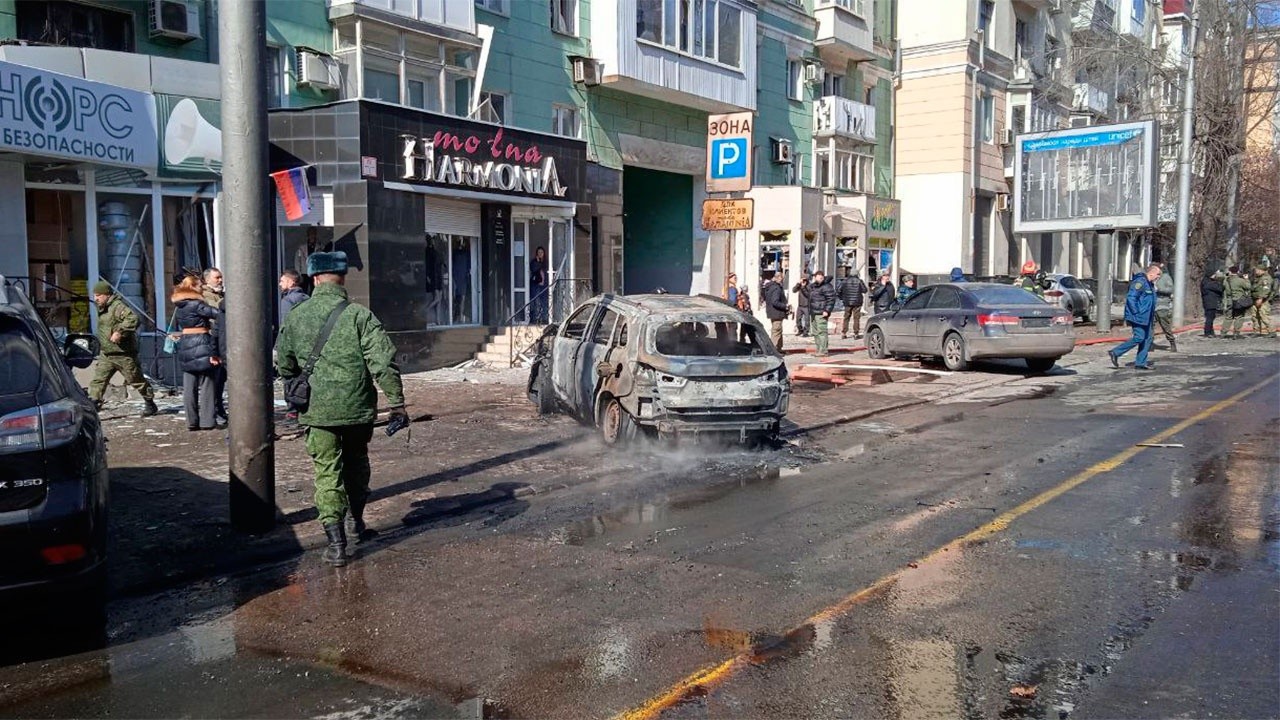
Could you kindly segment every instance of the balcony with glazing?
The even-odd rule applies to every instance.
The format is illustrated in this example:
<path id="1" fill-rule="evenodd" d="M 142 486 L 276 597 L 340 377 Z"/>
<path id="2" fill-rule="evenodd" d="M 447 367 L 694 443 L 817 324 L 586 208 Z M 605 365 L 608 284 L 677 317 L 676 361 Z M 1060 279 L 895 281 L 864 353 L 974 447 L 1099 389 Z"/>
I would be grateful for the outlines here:
<path id="1" fill-rule="evenodd" d="M 876 140 L 876 107 L 838 96 L 824 96 L 814 102 L 814 138 L 847 138 L 861 143 L 874 144 Z"/>
<path id="2" fill-rule="evenodd" d="M 873 34 L 874 18 L 874 0 L 815 0 L 814 16 L 817 22 L 817 31 L 814 44 L 823 55 L 839 61 L 866 61 L 876 59 L 880 55 L 876 52 Z"/>
<path id="3" fill-rule="evenodd" d="M 1075 0 L 1071 3 L 1072 13 L 1072 30 L 1079 33 L 1089 33 L 1104 35 L 1116 32 L 1118 28 L 1117 23 L 1118 13 L 1117 0 Z"/>
<path id="4" fill-rule="evenodd" d="M 476 33 L 475 12 L 475 0 L 327 0 L 330 20 L 351 16 L 362 16 L 402 25 L 420 30 L 455 31 L 471 35 Z"/>
<path id="5" fill-rule="evenodd" d="M 1056 11 L 1061 9 L 1063 2 L 1070 2 L 1070 0 L 1014 0 L 1015 5 L 1020 5 L 1029 9 L 1038 11 L 1045 10 Z"/>
<path id="6" fill-rule="evenodd" d="M 1078 112 L 1086 112 L 1101 116 L 1108 114 L 1111 106 L 1111 98 L 1109 94 L 1101 89 L 1088 83 L 1076 83 L 1074 86 L 1073 109 Z"/>

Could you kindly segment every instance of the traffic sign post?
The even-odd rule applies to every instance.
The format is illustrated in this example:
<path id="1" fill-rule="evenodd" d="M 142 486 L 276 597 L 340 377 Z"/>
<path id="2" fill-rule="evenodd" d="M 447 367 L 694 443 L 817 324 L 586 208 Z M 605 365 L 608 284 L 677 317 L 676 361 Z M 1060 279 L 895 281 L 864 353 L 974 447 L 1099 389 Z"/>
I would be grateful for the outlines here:
<path id="1" fill-rule="evenodd" d="M 752 185 L 752 111 L 708 116 L 707 145 L 706 191 L 710 193 L 749 191 Z"/>

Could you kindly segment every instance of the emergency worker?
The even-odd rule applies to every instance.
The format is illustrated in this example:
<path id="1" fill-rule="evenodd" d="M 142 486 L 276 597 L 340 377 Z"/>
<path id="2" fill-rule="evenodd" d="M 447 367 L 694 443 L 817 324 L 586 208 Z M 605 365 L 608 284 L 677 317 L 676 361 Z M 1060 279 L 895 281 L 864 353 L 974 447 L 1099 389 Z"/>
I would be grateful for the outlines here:
<path id="1" fill-rule="evenodd" d="M 365 526 L 364 509 L 369 495 L 370 469 L 368 450 L 377 410 L 377 385 L 385 395 L 394 421 L 407 422 L 401 377 L 394 360 L 396 349 L 378 319 L 367 308 L 350 302 L 344 286 L 349 264 L 345 252 L 313 253 L 308 260 L 308 273 L 316 282 L 311 298 L 296 306 L 284 320 L 276 346 L 277 370 L 284 379 L 299 376 L 317 345 L 321 345 L 310 377 L 310 403 L 299 414 L 298 423 L 307 428 L 306 446 L 314 466 L 316 507 L 329 544 L 321 557 L 332 566 L 346 565 L 346 516 L 350 510 L 354 540 L 360 543 L 375 534 Z M 318 341 L 332 314 L 335 318 L 328 336 L 322 343 Z"/>

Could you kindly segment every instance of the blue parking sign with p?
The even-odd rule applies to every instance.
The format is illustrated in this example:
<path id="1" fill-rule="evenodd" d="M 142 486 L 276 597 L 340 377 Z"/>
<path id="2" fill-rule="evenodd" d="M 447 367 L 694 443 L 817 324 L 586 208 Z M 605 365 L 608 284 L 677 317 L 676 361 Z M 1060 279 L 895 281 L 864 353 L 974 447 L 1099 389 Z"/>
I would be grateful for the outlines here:
<path id="1" fill-rule="evenodd" d="M 716 139 L 711 141 L 710 175 L 713 180 L 723 180 L 743 178 L 747 177 L 748 139 L 740 137 L 736 138 Z"/>

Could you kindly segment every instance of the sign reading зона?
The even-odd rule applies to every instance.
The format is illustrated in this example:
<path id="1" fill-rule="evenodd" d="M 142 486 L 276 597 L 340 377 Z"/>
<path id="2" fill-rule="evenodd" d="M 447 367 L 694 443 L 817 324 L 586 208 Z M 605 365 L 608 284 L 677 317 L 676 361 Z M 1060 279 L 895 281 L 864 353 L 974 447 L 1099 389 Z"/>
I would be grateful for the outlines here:
<path id="1" fill-rule="evenodd" d="M 45 155 L 96 163 L 154 170 L 158 160 L 154 103 L 148 94 L 124 88 L 54 73 L 41 69 L 0 61 L 0 148 L 35 155 Z"/>

